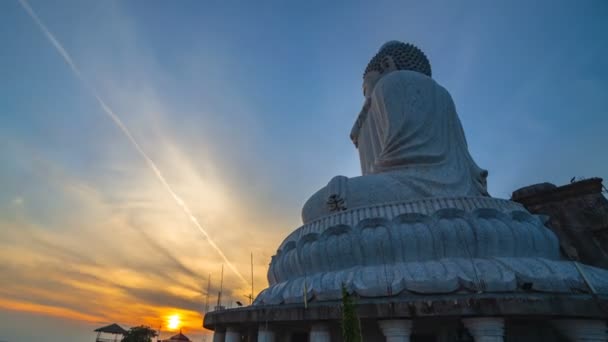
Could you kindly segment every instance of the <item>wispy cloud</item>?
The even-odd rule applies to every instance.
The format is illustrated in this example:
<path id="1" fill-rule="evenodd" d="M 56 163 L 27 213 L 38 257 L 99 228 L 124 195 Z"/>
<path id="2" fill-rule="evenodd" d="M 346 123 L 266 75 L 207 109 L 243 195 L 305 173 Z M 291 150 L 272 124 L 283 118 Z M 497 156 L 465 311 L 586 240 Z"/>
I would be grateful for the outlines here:
<path id="1" fill-rule="evenodd" d="M 59 198 L 68 197 L 85 207 L 86 216 L 80 216 L 78 208 L 55 224 L 32 224 L 27 217 L 13 220 L 0 219 L 0 257 L 3 261 L 0 270 L 3 276 L 0 280 L 0 308 L 43 314 L 65 318 L 98 322 L 117 321 L 129 324 L 160 324 L 168 313 L 177 312 L 189 319 L 190 329 L 199 329 L 202 309 L 206 298 L 206 278 L 209 273 L 215 273 L 210 302 L 214 301 L 218 286 L 217 272 L 221 263 L 209 250 L 201 247 L 205 242 L 194 235 L 187 239 L 172 237 L 180 231 L 192 234 L 185 221 L 173 220 L 175 209 L 159 216 L 155 208 L 165 205 L 166 199 L 156 193 L 144 207 L 133 207 L 110 201 L 94 188 L 77 180 L 64 177 L 51 177 L 47 180 L 62 185 L 63 193 L 57 194 Z M 237 279 L 226 278 L 225 298 L 240 296 Z M 146 212 L 155 213 L 154 222 L 138 220 L 139 215 Z M 263 274 L 258 274 L 257 284 L 264 284 Z"/>
<path id="2" fill-rule="evenodd" d="M 86 135 L 74 137 L 98 147 L 98 152 L 84 170 L 74 170 L 63 160 L 50 157 L 39 147 L 15 137 L 2 148 L 20 159 L 14 166 L 20 174 L 28 175 L 27 183 L 12 174 L 3 182 L 16 182 L 18 190 L 0 211 L 8 215 L 0 215 L 0 273 L 0 309 L 27 312 L 101 324 L 115 321 L 127 325 L 143 324 L 164 325 L 171 314 L 179 314 L 188 332 L 200 333 L 203 306 L 207 297 L 213 307 L 219 288 L 219 272 L 224 260 L 209 246 L 208 241 L 192 228 L 188 218 L 159 184 L 158 180 L 132 152 L 125 140 L 115 140 L 113 134 L 95 134 L 100 139 L 93 141 Z M 246 151 L 232 148 L 254 138 L 246 134 L 256 134 L 248 119 L 219 122 L 207 119 L 227 114 L 220 111 L 209 113 L 194 103 L 185 105 L 182 99 L 171 98 L 156 89 L 158 69 L 142 73 L 146 77 L 126 80 L 109 72 L 95 72 L 95 59 L 88 59 L 86 73 L 102 85 L 102 92 L 120 112 L 128 112 L 128 122 L 137 124 L 134 134 L 146 148 L 175 190 L 191 206 L 193 215 L 199 218 L 218 245 L 228 246 L 227 257 L 234 261 L 234 267 L 247 273 L 249 269 L 249 252 L 254 251 L 256 292 L 265 287 L 267 264 L 281 238 L 298 223 L 297 211 L 271 211 L 273 198 L 264 192 L 269 180 L 260 176 L 261 165 L 251 164 L 257 159 Z M 225 273 L 223 302 L 245 301 L 250 289 L 237 276 Z M 176 108 L 194 113 L 192 125 L 200 125 L 194 134 L 183 135 L 185 126 L 172 121 Z M 227 124 L 232 127 L 243 126 L 241 136 L 231 136 L 217 126 Z M 244 162 L 253 169 L 246 179 L 241 179 L 243 172 L 232 172 Z M 140 51 L 134 51 L 133 59 L 124 63 L 138 63 Z M 208 274 L 212 280 L 210 294 L 206 293 Z M 15 215 L 16 198 L 20 199 L 19 214 Z M 261 193 L 247 192 L 253 188 Z"/>
<path id="3" fill-rule="evenodd" d="M 119 151 L 109 151 L 99 163 L 103 170 L 95 175 L 77 175 L 32 149 L 14 140 L 11 147 L 22 159 L 20 172 L 35 176 L 21 187 L 29 196 L 38 200 L 63 203 L 63 209 L 42 217 L 36 217 L 36 201 L 30 202 L 25 196 L 20 216 L 4 216 L 0 218 L 0 271 L 3 275 L 0 282 L 0 308 L 48 315 L 78 320 L 94 320 L 100 324 L 115 321 L 129 325 L 145 323 L 158 326 L 172 313 L 178 313 L 191 332 L 201 331 L 201 313 L 206 299 L 207 275 L 213 275 L 209 302 L 214 304 L 219 288 L 219 271 L 223 262 L 197 233 L 190 228 L 188 220 L 164 193 L 153 176 L 135 160 L 124 158 Z M 150 139 L 149 143 L 161 165 L 170 165 L 172 171 L 169 176 L 210 228 L 218 242 L 227 246 L 247 246 L 230 249 L 231 256 L 242 270 L 249 270 L 249 251 L 255 252 L 255 281 L 258 292 L 266 283 L 265 277 L 267 262 L 282 237 L 264 229 L 284 225 L 283 229 L 290 229 L 284 221 L 273 222 L 270 216 L 257 217 L 257 212 L 246 209 L 260 207 L 261 203 L 248 204 L 221 174 L 209 169 L 201 169 L 180 147 L 180 142 L 175 141 L 168 125 L 160 124 L 164 110 L 156 108 L 156 119 L 146 113 L 149 132 L 159 139 Z M 236 277 L 226 274 L 223 297 L 225 301 L 244 300 L 250 289 Z M 146 103 L 147 97 L 138 100 Z M 45 188 L 37 187 L 44 182 Z M 210 161 L 214 165 L 222 162 Z"/>
<path id="4" fill-rule="evenodd" d="M 198 218 L 193 214 L 188 204 L 179 196 L 168 182 L 157 165 L 150 157 L 132 134 L 130 130 L 121 119 L 108 105 L 101 97 L 93 85 L 88 82 L 69 54 L 63 46 L 41 20 L 31 7 L 26 0 L 19 0 L 20 4 L 42 31 L 73 72 L 83 83 L 96 99 L 103 111 L 124 134 L 131 144 L 139 153 L 158 180 L 175 202 L 184 212 L 188 217 L 193 225 L 203 234 L 209 244 L 220 256 L 227 265 L 243 282 L 247 283 L 247 281 L 234 265 L 226 256 L 222 249 L 212 240 L 207 231 L 199 222 Z"/>

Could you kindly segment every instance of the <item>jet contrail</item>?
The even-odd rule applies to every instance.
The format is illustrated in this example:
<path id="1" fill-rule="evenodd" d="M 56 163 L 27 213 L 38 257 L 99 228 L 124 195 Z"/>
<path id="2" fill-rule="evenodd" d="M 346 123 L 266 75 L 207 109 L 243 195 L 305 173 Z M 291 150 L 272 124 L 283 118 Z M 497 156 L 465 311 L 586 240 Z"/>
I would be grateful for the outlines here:
<path id="1" fill-rule="evenodd" d="M 245 283 L 249 285 L 247 281 L 243 276 L 224 254 L 217 244 L 213 241 L 186 204 L 176 193 L 171 187 L 162 174 L 160 170 L 135 139 L 128 128 L 119 117 L 105 102 L 100 96 L 97 91 L 83 76 L 81 72 L 72 59 L 70 55 L 40 19 L 26 0 L 18 0 L 23 8 L 38 26 L 47 38 L 78 78 L 92 94 L 96 99 L 103 111 L 124 134 L 139 153 L 164 187 L 174 200 L 182 209 L 194 225 L 204 236 L 209 243 L 221 257 L 231 270 Z"/>

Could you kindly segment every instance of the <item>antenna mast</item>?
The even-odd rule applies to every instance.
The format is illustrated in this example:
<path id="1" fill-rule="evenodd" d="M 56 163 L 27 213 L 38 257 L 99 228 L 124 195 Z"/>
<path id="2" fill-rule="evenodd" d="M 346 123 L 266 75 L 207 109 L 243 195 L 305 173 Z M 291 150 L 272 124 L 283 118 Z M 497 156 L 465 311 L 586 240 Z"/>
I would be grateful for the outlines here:
<path id="1" fill-rule="evenodd" d="M 250 302 L 251 306 L 253 304 L 254 294 L 254 289 L 253 264 L 253 254 L 251 251 L 251 287 Z"/>
<path id="2" fill-rule="evenodd" d="M 209 313 L 209 302 L 210 284 L 210 277 L 211 275 L 209 273 L 208 278 L 208 284 L 206 294 L 205 304 L 204 309 L 204 311 L 205 315 L 208 311 Z"/>
<path id="3" fill-rule="evenodd" d="M 216 310 L 221 310 L 221 299 L 223 288 L 223 280 L 224 266 L 222 263 L 221 274 L 220 291 L 219 290 L 218 297 L 217 306 Z"/>

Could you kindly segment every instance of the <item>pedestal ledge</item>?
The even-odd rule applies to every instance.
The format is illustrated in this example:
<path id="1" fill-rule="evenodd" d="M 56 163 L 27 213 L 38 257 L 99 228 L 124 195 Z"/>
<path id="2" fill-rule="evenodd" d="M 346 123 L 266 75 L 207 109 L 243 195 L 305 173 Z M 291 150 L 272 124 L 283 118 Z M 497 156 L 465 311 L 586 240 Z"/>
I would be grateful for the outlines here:
<path id="1" fill-rule="evenodd" d="M 602 320 L 608 315 L 608 295 L 593 296 L 584 294 L 541 294 L 533 293 L 511 294 L 481 294 L 467 295 L 426 295 L 402 297 L 361 298 L 356 301 L 358 316 L 363 320 L 400 319 L 413 319 L 429 317 L 528 317 L 554 319 L 559 318 L 569 319 L 574 318 Z M 273 323 L 295 323 L 308 324 L 316 322 L 331 321 L 338 322 L 341 318 L 340 301 L 308 303 L 307 309 L 303 304 L 262 305 L 211 312 L 204 316 L 204 327 L 212 330 L 235 326 L 257 328 L 260 324 Z"/>

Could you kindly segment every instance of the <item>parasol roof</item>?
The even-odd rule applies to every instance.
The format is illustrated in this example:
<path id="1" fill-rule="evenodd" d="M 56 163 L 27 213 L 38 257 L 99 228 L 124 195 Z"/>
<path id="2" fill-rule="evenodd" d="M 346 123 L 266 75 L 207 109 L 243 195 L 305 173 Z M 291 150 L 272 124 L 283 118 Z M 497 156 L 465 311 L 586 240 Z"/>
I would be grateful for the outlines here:
<path id="1" fill-rule="evenodd" d="M 189 338 L 182 334 L 181 330 L 180 329 L 180 333 L 174 336 L 173 336 L 169 339 L 163 341 L 191 341 Z"/>
<path id="2" fill-rule="evenodd" d="M 93 330 L 96 332 L 100 332 L 114 334 L 123 334 L 123 335 L 127 333 L 127 331 L 115 323 Z"/>

